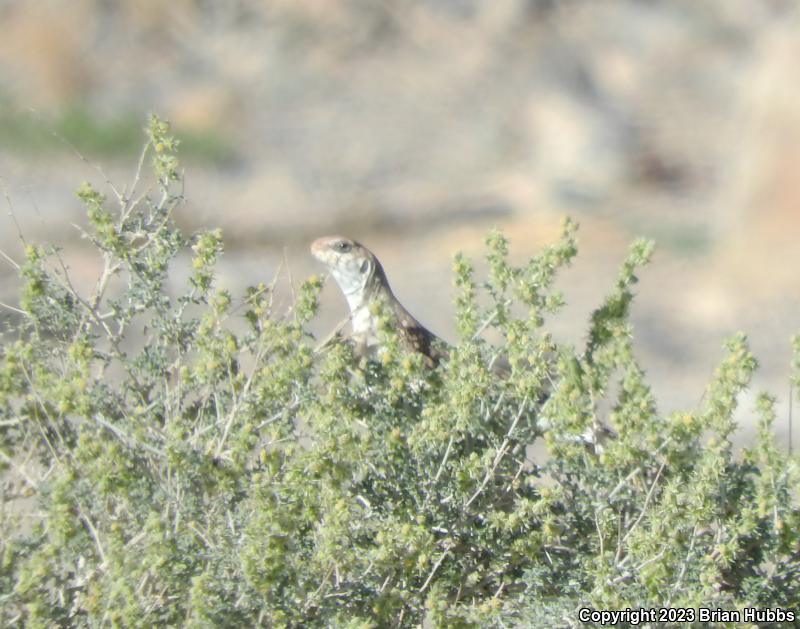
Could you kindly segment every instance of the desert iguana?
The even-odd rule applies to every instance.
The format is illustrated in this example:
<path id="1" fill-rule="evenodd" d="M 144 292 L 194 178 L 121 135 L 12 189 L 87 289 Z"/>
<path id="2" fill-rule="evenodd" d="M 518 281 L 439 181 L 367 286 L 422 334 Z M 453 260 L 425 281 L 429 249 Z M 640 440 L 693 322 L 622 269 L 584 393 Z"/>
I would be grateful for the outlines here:
<path id="1" fill-rule="evenodd" d="M 393 294 L 382 266 L 374 254 L 358 242 L 341 236 L 328 236 L 317 239 L 311 246 L 311 253 L 327 267 L 345 296 L 350 309 L 351 336 L 359 356 L 373 357 L 379 352 L 378 313 L 373 305 L 382 302 L 397 329 L 400 341 L 404 349 L 422 354 L 428 367 L 434 367 L 448 355 L 446 343 L 419 323 L 403 306 Z"/>

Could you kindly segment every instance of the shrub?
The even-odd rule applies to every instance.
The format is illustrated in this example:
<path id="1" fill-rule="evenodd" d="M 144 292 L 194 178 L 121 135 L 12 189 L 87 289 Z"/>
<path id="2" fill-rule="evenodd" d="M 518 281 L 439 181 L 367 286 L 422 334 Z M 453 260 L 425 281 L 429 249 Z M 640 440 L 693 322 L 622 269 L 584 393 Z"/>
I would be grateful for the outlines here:
<path id="1" fill-rule="evenodd" d="M 7 477 L 18 480 L 36 508 L 19 507 L 14 496 L 3 496 L 0 572 L 2 617 L 5 626 L 266 626 L 553 626 L 578 625 L 578 608 L 701 607 L 800 607 L 800 544 L 796 462 L 773 443 L 774 399 L 765 393 L 757 397 L 758 439 L 739 456 L 732 450 L 733 412 L 757 365 L 742 334 L 733 338 L 699 408 L 662 417 L 633 352 L 629 314 L 637 271 L 651 256 L 652 243 L 636 241 L 609 296 L 592 317 L 584 351 L 554 342 L 544 324 L 565 302 L 552 283 L 576 254 L 575 225 L 567 220 L 559 240 L 520 268 L 508 263 L 506 239 L 498 232 L 488 236 L 488 278 L 478 282 L 471 261 L 457 255 L 454 267 L 459 343 L 441 368 L 429 371 L 416 356 L 402 355 L 389 327 L 382 332 L 388 350 L 380 364 L 359 364 L 345 342 L 318 353 L 305 326 L 316 313 L 320 278 L 306 280 L 290 309 L 280 313 L 273 303 L 274 285 L 258 285 L 238 299 L 215 285 L 214 266 L 224 247 L 218 230 L 186 238 L 170 219 L 182 197 L 175 142 L 166 124 L 153 117 L 146 132 L 156 186 L 150 194 L 112 190 L 111 201 L 87 183 L 77 192 L 87 208 L 87 235 L 102 257 L 103 269 L 89 295 L 76 290 L 55 249 L 30 245 L 20 266 L 22 319 L 3 347 L 0 368 L 0 450 Z M 500 380 L 487 367 L 495 350 L 480 338 L 486 327 L 501 331 L 512 373 Z M 172 262 L 189 251 L 192 267 L 181 292 L 166 290 Z M 529 445 L 542 439 L 550 456 L 531 461 Z M 601 428 L 607 418 L 619 434 L 608 437 Z"/>

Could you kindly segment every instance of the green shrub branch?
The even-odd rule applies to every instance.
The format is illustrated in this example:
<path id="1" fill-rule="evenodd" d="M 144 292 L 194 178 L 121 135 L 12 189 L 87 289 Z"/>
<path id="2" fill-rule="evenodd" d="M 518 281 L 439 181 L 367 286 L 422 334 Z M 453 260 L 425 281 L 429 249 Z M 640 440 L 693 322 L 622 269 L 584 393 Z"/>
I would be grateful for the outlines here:
<path id="1" fill-rule="evenodd" d="M 305 281 L 288 312 L 276 308 L 274 280 L 234 297 L 216 282 L 215 266 L 225 247 L 219 230 L 186 237 L 171 219 L 184 197 L 176 144 L 167 123 L 152 117 L 135 181 L 106 195 L 86 183 L 77 192 L 86 208 L 85 234 L 98 252 L 101 271 L 88 294 L 75 289 L 57 248 L 30 245 L 20 266 L 20 321 L 5 337 L 0 364 L 0 463 L 8 480 L 0 513 L 0 613 L 4 626 L 376 627 L 391 626 L 563 626 L 576 620 L 578 608 L 800 606 L 800 517 L 797 500 L 798 462 L 774 442 L 775 399 L 764 392 L 756 398 L 757 439 L 739 454 L 731 445 L 736 407 L 757 366 L 743 335 L 733 336 L 699 406 L 663 417 L 634 351 L 630 318 L 638 272 L 652 257 L 652 242 L 635 241 L 606 300 L 591 314 L 584 349 L 557 342 L 546 327 L 566 301 L 554 282 L 577 254 L 576 224 L 567 220 L 557 241 L 520 267 L 509 262 L 507 238 L 495 231 L 487 239 L 488 277 L 478 279 L 473 262 L 459 254 L 454 261 L 456 327 L 461 339 L 438 370 L 427 370 L 419 357 L 403 354 L 388 320 L 380 333 L 387 349 L 380 363 L 363 363 L 343 341 L 318 352 L 306 326 L 317 313 L 320 278 Z M 488 366 L 502 352 L 512 369 L 508 378 L 498 378 Z M 488 329 L 498 332 L 504 347 L 494 348 L 482 339 Z M 179 259 L 189 260 L 189 275 L 175 284 Z M 794 383 L 799 384 L 800 346 L 795 338 Z"/>

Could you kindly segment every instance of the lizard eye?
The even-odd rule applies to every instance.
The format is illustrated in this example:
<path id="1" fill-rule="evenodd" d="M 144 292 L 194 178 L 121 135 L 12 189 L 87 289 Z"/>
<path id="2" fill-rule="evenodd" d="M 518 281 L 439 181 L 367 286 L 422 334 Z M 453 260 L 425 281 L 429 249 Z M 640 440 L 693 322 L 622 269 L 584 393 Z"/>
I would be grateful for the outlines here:
<path id="1" fill-rule="evenodd" d="M 334 244 L 334 248 L 338 251 L 344 253 L 350 251 L 352 247 L 347 241 L 341 240 Z"/>

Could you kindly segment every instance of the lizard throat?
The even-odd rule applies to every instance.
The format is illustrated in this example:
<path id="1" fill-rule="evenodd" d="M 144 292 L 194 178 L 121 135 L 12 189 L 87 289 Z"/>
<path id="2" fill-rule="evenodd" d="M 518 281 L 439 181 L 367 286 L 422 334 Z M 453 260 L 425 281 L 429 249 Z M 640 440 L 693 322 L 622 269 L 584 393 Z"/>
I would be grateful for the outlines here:
<path id="1" fill-rule="evenodd" d="M 343 272 L 337 269 L 330 269 L 347 301 L 352 316 L 364 317 L 368 310 L 369 305 L 382 294 L 387 291 L 392 294 L 386 285 L 386 280 L 379 267 L 374 267 L 369 274 L 363 275 L 359 273 Z"/>
<path id="2" fill-rule="evenodd" d="M 351 311 L 352 312 L 368 302 L 370 296 L 368 288 L 371 282 L 371 277 L 364 277 L 351 273 L 342 273 L 336 269 L 332 269 L 332 273 L 342 292 L 346 298 Z"/>

